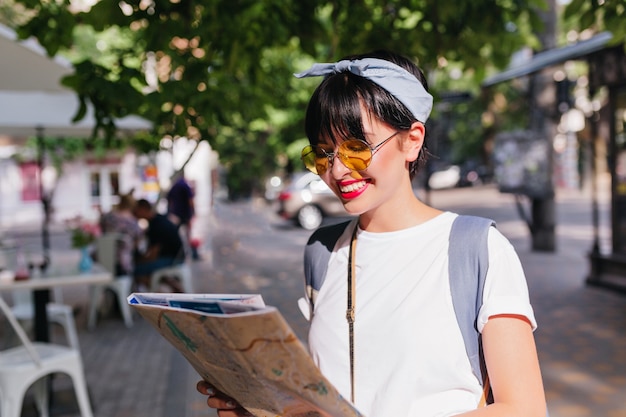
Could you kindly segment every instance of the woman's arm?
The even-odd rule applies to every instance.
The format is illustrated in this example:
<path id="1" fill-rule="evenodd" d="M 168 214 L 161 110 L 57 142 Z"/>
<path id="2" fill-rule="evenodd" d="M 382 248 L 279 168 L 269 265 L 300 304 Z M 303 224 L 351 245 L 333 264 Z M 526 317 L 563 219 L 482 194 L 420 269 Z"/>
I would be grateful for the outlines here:
<path id="1" fill-rule="evenodd" d="M 494 398 L 494 404 L 460 415 L 466 417 L 546 417 L 546 404 L 544 390 L 534 338 L 531 326 L 525 317 L 513 315 L 499 315 L 490 317 L 482 332 L 483 349 Z"/>

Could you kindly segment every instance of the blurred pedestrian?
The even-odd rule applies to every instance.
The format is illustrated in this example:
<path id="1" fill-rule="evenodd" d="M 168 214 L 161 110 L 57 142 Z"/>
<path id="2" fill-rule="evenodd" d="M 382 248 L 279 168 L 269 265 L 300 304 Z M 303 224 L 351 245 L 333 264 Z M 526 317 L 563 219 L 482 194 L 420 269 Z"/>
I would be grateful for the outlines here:
<path id="1" fill-rule="evenodd" d="M 132 275 L 134 268 L 134 257 L 139 243 L 143 235 L 143 231 L 139 225 L 137 220 L 133 214 L 133 209 L 135 201 L 132 195 L 133 189 L 129 192 L 119 196 L 119 201 L 110 212 L 103 214 L 100 219 L 100 227 L 103 233 L 114 233 L 117 235 L 116 244 L 116 276 Z"/>
<path id="2" fill-rule="evenodd" d="M 168 217 L 174 224 L 178 225 L 186 239 L 185 245 L 190 248 L 191 240 L 191 222 L 195 213 L 194 196 L 194 192 L 192 188 L 186 180 L 182 171 L 176 175 L 176 180 L 171 187 L 167 194 Z"/>
<path id="3" fill-rule="evenodd" d="M 157 212 L 149 201 L 142 199 L 137 201 L 134 208 L 134 215 L 139 219 L 144 219 L 148 221 L 148 225 L 145 231 L 145 235 L 147 246 L 137 259 L 134 271 L 134 278 L 139 290 L 147 290 L 150 286 L 150 278 L 153 272 L 159 269 L 182 263 L 185 259 L 185 254 L 182 241 L 177 226 L 164 215 Z M 176 292 L 183 292 L 181 284 L 174 277 L 166 277 L 166 283 Z"/>

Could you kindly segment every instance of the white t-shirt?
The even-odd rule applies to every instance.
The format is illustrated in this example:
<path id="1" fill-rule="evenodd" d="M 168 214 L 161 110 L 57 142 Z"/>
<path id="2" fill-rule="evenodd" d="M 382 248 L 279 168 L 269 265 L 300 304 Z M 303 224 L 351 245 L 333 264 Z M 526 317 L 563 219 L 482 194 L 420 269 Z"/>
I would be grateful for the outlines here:
<path id="1" fill-rule="evenodd" d="M 357 408 L 366 417 L 438 417 L 451 416 L 477 408 L 481 395 L 481 386 L 473 374 L 453 308 L 448 277 L 448 239 L 455 213 L 446 212 L 429 221 L 408 229 L 393 232 L 373 233 L 359 230 L 356 245 L 355 402 Z M 348 255 L 352 226 L 348 227 L 338 241 L 330 258 L 327 275 L 317 297 L 309 335 L 310 352 L 321 371 L 346 399 L 350 398 L 349 332 L 346 319 Z M 507 313 L 526 316 L 535 328 L 536 324 L 522 267 L 512 245 L 495 228 L 491 228 L 488 239 L 489 253 L 489 267 L 484 290 L 484 303 L 479 315 L 479 332 L 491 315 Z"/>

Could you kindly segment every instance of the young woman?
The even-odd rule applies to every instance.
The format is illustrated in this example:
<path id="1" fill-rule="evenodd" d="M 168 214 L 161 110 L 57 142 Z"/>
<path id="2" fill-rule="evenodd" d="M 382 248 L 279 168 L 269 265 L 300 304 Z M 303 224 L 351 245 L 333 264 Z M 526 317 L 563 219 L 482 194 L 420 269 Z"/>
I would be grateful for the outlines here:
<path id="1" fill-rule="evenodd" d="M 493 393 L 493 404 L 479 407 L 483 388 L 471 368 L 452 303 L 448 278 L 448 241 L 452 224 L 457 215 L 427 206 L 414 195 L 411 181 L 424 154 L 425 123 L 433 105 L 422 72 L 408 59 L 389 52 L 379 51 L 358 56 L 352 56 L 333 64 L 316 64 L 298 77 L 325 76 L 311 98 L 306 114 L 306 132 L 310 142 L 301 155 L 306 167 L 320 176 L 342 201 L 347 212 L 359 216 L 341 235 L 330 256 L 324 282 L 315 298 L 309 335 L 310 353 L 322 372 L 345 398 L 352 398 L 357 409 L 367 417 L 415 416 L 424 417 L 446 416 L 545 417 L 546 407 L 541 375 L 533 335 L 536 324 L 522 267 L 512 245 L 493 226 L 488 233 L 489 264 L 477 326 L 482 335 L 483 352 Z M 197 390 L 209 396 L 208 405 L 219 410 L 220 417 L 247 415 L 243 409 L 204 382 L 200 382 Z M 351 371 L 349 325 L 346 316 L 346 299 L 351 290 L 356 301 L 353 315 L 354 367 Z M 347 281 L 352 274 L 357 286 L 352 291 Z"/>

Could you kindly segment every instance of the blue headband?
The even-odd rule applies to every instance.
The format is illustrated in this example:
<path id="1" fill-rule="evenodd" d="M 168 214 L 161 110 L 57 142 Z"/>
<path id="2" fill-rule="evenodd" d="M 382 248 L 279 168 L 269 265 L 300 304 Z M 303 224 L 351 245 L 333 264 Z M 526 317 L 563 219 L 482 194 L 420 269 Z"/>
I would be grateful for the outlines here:
<path id="1" fill-rule="evenodd" d="M 432 109 L 433 97 L 425 89 L 422 83 L 412 74 L 400 66 L 385 60 L 373 58 L 367 58 L 358 60 L 343 60 L 336 63 L 316 63 L 308 70 L 293 75 L 298 78 L 324 76 L 347 71 L 370 80 L 389 92 L 407 107 L 419 122 L 425 123 Z"/>

